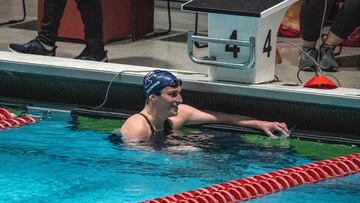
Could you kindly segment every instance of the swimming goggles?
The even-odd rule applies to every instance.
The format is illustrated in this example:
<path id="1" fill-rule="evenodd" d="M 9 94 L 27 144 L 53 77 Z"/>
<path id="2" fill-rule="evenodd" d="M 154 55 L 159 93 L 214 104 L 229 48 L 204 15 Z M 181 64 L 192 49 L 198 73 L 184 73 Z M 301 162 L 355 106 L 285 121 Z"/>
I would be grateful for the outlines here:
<path id="1" fill-rule="evenodd" d="M 175 79 L 171 81 L 170 82 L 168 86 L 175 88 L 175 87 L 182 86 L 182 80 L 180 79 Z"/>

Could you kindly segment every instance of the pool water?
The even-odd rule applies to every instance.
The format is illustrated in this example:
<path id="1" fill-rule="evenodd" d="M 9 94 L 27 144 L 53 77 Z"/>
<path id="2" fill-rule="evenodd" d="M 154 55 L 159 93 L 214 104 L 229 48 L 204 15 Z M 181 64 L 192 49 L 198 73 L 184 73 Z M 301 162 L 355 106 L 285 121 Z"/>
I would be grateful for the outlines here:
<path id="1" fill-rule="evenodd" d="M 311 162 L 316 160 L 292 154 L 291 148 L 273 147 L 268 147 L 244 142 L 239 133 L 202 130 L 201 134 L 180 136 L 175 138 L 178 142 L 172 146 L 166 146 L 160 147 L 155 150 L 142 150 L 128 147 L 121 143 L 115 143 L 109 140 L 109 134 L 83 130 L 75 128 L 69 113 L 53 112 L 46 118 L 35 124 L 0 132 L 0 202 L 137 202 L 223 182 L 255 175 Z M 251 200 L 249 202 L 360 202 L 360 173 L 346 177 L 333 179 L 315 184 L 295 187 L 273 194 Z M 40 114 L 36 110 L 31 113 Z"/>

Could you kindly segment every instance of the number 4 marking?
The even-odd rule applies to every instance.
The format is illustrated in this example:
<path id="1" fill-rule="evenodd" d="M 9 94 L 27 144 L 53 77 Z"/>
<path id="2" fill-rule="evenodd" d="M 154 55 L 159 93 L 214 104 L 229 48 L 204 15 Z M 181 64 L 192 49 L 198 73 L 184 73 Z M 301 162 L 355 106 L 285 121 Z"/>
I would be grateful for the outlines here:
<path id="1" fill-rule="evenodd" d="M 232 52 L 233 54 L 233 58 L 237 58 L 238 56 L 239 51 L 240 53 L 240 49 L 239 47 L 235 45 L 231 47 L 231 46 L 227 44 L 225 47 L 225 52 Z M 231 35 L 230 38 L 230 39 L 237 40 L 237 30 L 233 30 Z"/>
<path id="2" fill-rule="evenodd" d="M 270 57 L 270 52 L 272 51 L 271 40 L 271 30 L 269 30 L 267 35 L 266 40 L 263 47 L 263 53 L 267 53 L 267 57 Z"/>

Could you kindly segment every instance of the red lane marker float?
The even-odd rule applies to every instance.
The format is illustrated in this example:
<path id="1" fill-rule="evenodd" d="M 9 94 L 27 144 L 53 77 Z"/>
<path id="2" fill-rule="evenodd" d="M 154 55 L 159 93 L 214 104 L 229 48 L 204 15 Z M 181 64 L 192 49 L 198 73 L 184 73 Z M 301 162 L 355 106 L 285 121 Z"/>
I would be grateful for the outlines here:
<path id="1" fill-rule="evenodd" d="M 3 130 L 9 128 L 13 128 L 21 126 L 27 124 L 34 123 L 37 121 L 33 118 L 28 116 L 24 116 L 18 117 L 13 118 L 10 112 L 7 110 L 3 108 L 0 108 L 0 130 Z"/>
<path id="2" fill-rule="evenodd" d="M 184 192 L 143 202 L 141 203 L 212 203 L 228 203 L 242 201 L 272 193 L 294 186 L 305 184 L 314 183 L 328 179 L 352 174 L 360 172 L 360 154 L 356 153 L 320 161 L 291 168 L 288 168 L 247 178 L 227 182 L 194 190 Z"/>
<path id="3" fill-rule="evenodd" d="M 2 114 L 5 118 L 6 119 L 11 119 L 12 117 L 11 113 L 5 109 L 4 108 L 0 108 L 0 114 Z"/>
<path id="4" fill-rule="evenodd" d="M 5 128 L 11 127 L 12 126 L 11 123 L 7 122 L 9 121 L 4 120 L 0 120 L 0 125 L 1 123 L 4 127 L 5 125 Z"/>

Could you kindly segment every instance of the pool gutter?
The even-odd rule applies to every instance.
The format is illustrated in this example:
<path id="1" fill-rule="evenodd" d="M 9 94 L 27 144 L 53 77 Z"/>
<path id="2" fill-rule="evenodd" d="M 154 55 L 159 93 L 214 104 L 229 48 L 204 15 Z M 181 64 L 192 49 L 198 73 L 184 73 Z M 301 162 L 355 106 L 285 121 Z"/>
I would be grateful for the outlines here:
<path id="1" fill-rule="evenodd" d="M 281 109 L 282 102 L 289 103 L 288 112 L 293 117 L 309 114 L 300 109 L 293 109 L 294 105 L 309 108 L 318 108 L 327 107 L 323 117 L 333 117 L 330 121 L 339 117 L 336 114 L 344 114 L 349 113 L 350 118 L 345 120 L 346 124 L 339 126 L 345 128 L 352 126 L 357 129 L 351 130 L 351 134 L 359 135 L 360 127 L 357 127 L 360 113 L 360 89 L 342 88 L 342 87 L 330 90 L 305 88 L 301 86 L 289 86 L 283 82 L 277 82 L 266 84 L 243 84 L 221 81 L 211 81 L 207 75 L 195 72 L 176 70 L 170 70 L 185 82 L 183 86 L 185 101 L 200 108 L 214 110 L 227 111 L 231 113 L 247 113 L 252 114 L 252 110 L 247 111 L 250 107 L 255 111 L 264 108 L 265 112 L 254 113 L 259 118 L 265 119 L 269 118 L 263 114 L 271 114 L 272 118 L 286 120 L 286 115 L 278 116 L 275 112 L 284 113 Z M 156 68 L 121 64 L 107 63 L 52 57 L 10 53 L 11 52 L 0 52 L 0 75 L 2 87 L 0 91 L 1 96 L 29 99 L 42 99 L 41 97 L 31 98 L 23 90 L 37 92 L 36 80 L 46 80 L 39 91 L 51 94 L 56 82 L 70 81 L 55 87 L 58 91 L 64 93 L 68 91 L 72 92 L 70 97 L 81 94 L 77 99 L 76 104 L 94 106 L 92 102 L 87 103 L 86 98 L 94 95 L 93 89 L 101 84 L 101 92 L 95 93 L 103 95 L 109 83 L 118 73 L 122 72 L 121 76 L 116 77 L 113 82 L 114 90 L 111 94 L 122 100 L 131 99 L 137 101 L 128 101 L 133 104 L 123 106 L 137 111 L 143 104 L 141 97 L 141 91 L 142 79 L 145 74 Z M 93 84 L 88 92 L 76 87 L 64 87 L 64 84 L 70 85 L 75 81 L 77 85 L 81 84 L 88 85 Z M 131 90 L 130 94 L 115 87 L 125 86 Z M 106 107 L 115 109 L 122 108 L 111 102 Z M 73 103 L 71 99 L 60 101 L 63 97 L 59 97 L 56 102 Z M 278 110 L 270 110 L 273 103 L 280 105 Z M 331 109 L 338 109 L 334 115 L 327 115 Z M 316 118 L 316 122 L 321 122 L 322 117 L 320 113 Z M 21 92 L 11 93 L 10 88 Z M 296 119 L 292 118 L 291 123 L 297 124 Z M 78 88 L 81 93 L 73 94 Z M 336 124 L 343 121 L 335 119 Z M 136 98 L 131 98 L 132 91 Z M 85 101 L 79 101 L 83 96 Z"/>

